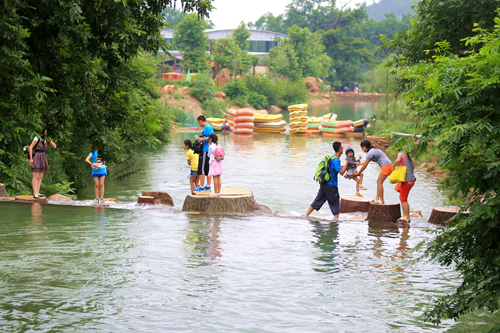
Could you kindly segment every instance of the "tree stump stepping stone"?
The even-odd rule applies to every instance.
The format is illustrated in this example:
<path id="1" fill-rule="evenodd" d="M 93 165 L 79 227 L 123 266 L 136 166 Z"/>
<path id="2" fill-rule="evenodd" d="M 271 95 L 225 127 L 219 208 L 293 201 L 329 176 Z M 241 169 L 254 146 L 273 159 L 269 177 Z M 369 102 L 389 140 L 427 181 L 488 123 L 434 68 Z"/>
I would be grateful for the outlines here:
<path id="1" fill-rule="evenodd" d="M 33 203 L 47 204 L 48 202 L 46 198 L 45 197 L 37 199 L 36 199 L 31 195 L 27 195 L 23 196 L 16 196 L 14 201 L 16 202 Z"/>
<path id="2" fill-rule="evenodd" d="M 398 202 L 385 201 L 385 204 L 374 203 L 370 202 L 368 213 L 367 220 L 374 222 L 397 222 L 401 215 L 401 210 L 400 203 Z"/>
<path id="3" fill-rule="evenodd" d="M 223 188 L 221 191 L 221 197 L 214 197 L 212 192 L 196 192 L 193 194 L 186 196 L 182 210 L 184 212 L 217 213 L 248 213 L 267 214 L 271 215 L 272 211 L 267 206 L 258 204 L 255 200 L 251 191 L 245 189 L 231 188 Z"/>
<path id="4" fill-rule="evenodd" d="M 371 200 L 373 200 L 371 198 L 357 197 L 341 197 L 340 206 L 340 213 L 364 212 L 368 212 Z"/>
<path id="5" fill-rule="evenodd" d="M 167 192 L 163 191 L 143 191 L 141 196 L 146 196 L 155 198 L 153 204 L 161 204 L 170 206 L 174 206 L 173 200 L 172 198 Z"/>
<path id="6" fill-rule="evenodd" d="M 139 196 L 138 199 L 138 204 L 143 204 L 154 205 L 155 203 L 155 198 L 151 196 Z"/>
<path id="7" fill-rule="evenodd" d="M 446 225 L 452 217 L 453 217 L 460 212 L 460 208 L 456 207 L 435 207 L 432 211 L 428 221 L 428 223 L 431 223 L 441 225 Z M 469 214 L 469 211 L 464 211 L 466 212 L 462 212 L 462 214 Z"/>

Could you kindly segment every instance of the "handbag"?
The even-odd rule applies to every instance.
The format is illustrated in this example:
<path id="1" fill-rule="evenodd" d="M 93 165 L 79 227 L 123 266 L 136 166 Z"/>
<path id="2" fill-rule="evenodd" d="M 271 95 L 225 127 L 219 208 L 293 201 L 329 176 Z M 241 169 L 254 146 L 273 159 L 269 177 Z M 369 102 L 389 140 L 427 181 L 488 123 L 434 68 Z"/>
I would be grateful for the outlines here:
<path id="1" fill-rule="evenodd" d="M 406 163 L 406 154 L 403 155 L 403 159 L 400 164 L 400 165 L 394 168 L 394 169 L 390 175 L 390 179 L 389 180 L 391 184 L 405 182 L 407 170 Z M 403 165 L 403 161 L 404 159 L 404 165 Z"/>

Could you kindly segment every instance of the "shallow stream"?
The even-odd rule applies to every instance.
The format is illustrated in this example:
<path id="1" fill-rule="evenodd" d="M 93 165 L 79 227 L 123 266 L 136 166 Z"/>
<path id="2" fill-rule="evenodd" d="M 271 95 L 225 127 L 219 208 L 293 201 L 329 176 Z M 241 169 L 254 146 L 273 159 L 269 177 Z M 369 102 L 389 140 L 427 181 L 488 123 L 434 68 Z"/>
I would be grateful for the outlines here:
<path id="1" fill-rule="evenodd" d="M 300 218 L 314 198 L 319 186 L 313 180 L 314 170 L 323 156 L 332 153 L 332 139 L 274 135 L 223 135 L 220 140 L 226 152 L 221 186 L 251 189 L 258 203 L 268 205 L 273 211 L 286 210 L 277 216 L 191 215 L 179 214 L 185 196 L 189 193 L 188 169 L 181 141 L 194 137 L 194 133 L 180 133 L 158 150 L 140 151 L 139 172 L 123 182 L 110 180 L 106 185 L 107 197 L 117 198 L 119 203 L 106 208 L 83 206 L 34 205 L 0 202 L 0 327 L 7 332 L 121 332 L 129 330 L 144 332 L 192 331 L 198 332 L 233 331 L 259 332 L 441 332 L 449 329 L 456 323 L 447 320 L 438 327 L 423 323 L 418 317 L 432 296 L 444 293 L 457 284 L 456 273 L 429 262 L 411 263 L 421 254 L 410 252 L 420 242 L 431 238 L 426 221 L 433 207 L 444 204 L 446 197 L 437 189 L 438 179 L 416 172 L 417 182 L 410 195 L 411 207 L 422 211 L 425 218 L 414 218 L 410 229 L 399 229 L 390 223 L 344 222 L 333 223 L 327 205 L 310 221 Z M 143 190 L 166 190 L 174 199 L 175 207 L 138 207 L 134 204 Z M 369 165 L 365 175 L 366 196 L 374 197 L 378 165 Z M 340 178 L 340 195 L 353 196 L 355 187 L 354 182 Z M 342 139 L 344 146 L 351 146 L 363 156 L 358 140 Z M 387 182 L 385 191 L 387 200 L 397 200 L 397 194 Z M 343 220 L 356 214 L 340 214 Z M 92 199 L 93 189 L 89 189 L 87 199 Z"/>

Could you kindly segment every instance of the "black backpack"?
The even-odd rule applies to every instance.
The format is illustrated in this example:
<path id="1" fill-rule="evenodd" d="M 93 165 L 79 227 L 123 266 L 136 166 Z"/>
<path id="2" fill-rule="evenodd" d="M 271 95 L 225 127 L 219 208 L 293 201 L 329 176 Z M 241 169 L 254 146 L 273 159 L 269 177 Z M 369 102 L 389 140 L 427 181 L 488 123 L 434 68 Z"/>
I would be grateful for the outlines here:
<path id="1" fill-rule="evenodd" d="M 196 154 L 201 154 L 203 151 L 203 143 L 199 141 L 196 140 L 193 144 L 192 147 L 193 152 Z"/>

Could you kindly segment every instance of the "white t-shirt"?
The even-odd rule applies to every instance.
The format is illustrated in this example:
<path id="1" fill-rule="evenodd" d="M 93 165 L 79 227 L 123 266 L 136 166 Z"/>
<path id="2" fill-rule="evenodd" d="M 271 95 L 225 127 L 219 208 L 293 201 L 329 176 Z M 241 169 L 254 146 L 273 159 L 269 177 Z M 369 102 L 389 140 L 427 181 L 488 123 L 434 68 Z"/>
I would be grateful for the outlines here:
<path id="1" fill-rule="evenodd" d="M 210 163 L 216 160 L 215 157 L 215 151 L 218 145 L 218 144 L 213 143 L 209 146 L 208 155 L 210 159 Z"/>

